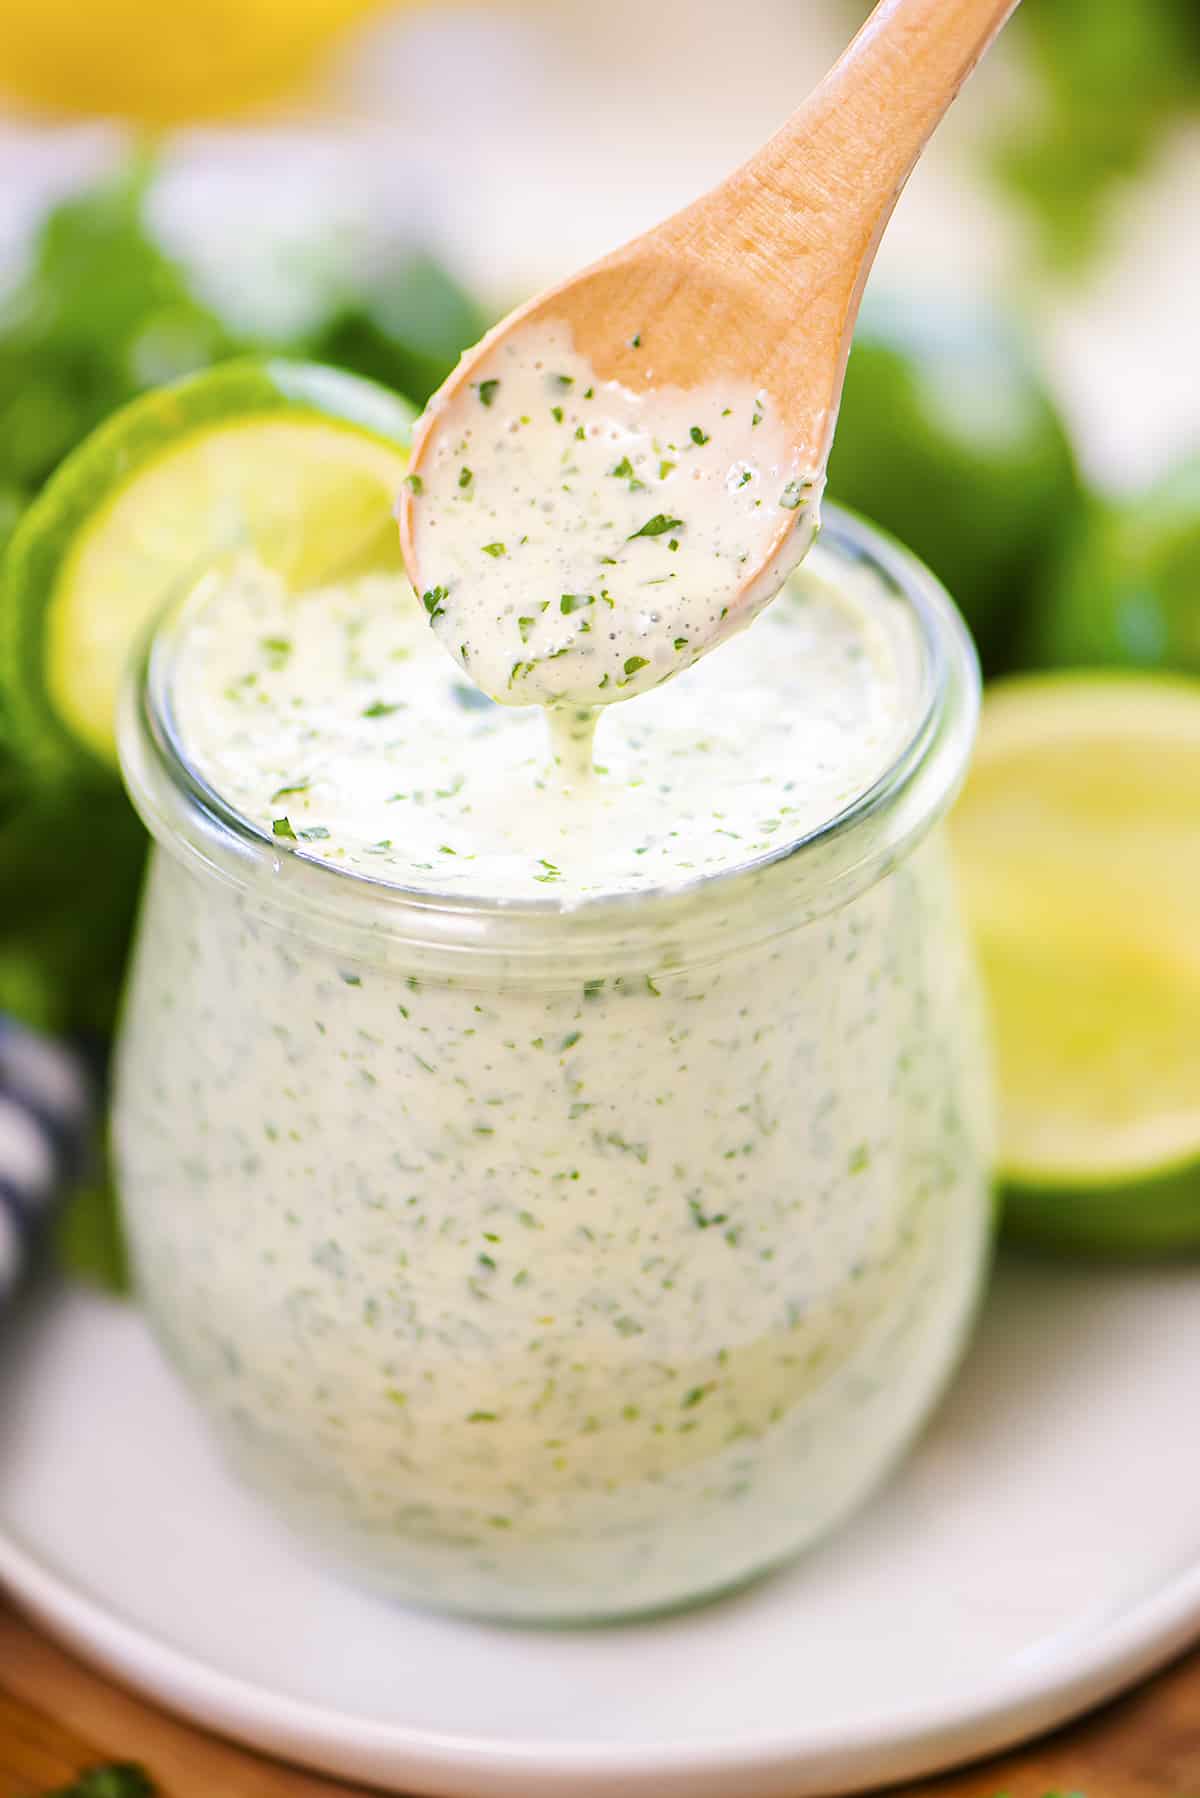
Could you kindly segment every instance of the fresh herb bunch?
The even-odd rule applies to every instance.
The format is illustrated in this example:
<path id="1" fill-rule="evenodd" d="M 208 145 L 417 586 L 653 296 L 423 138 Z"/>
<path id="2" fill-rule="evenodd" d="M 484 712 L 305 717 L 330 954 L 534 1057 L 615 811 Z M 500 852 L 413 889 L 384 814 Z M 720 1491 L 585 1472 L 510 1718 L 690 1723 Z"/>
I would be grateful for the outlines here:
<path id="1" fill-rule="evenodd" d="M 1046 262 L 1063 269 L 1075 268 L 1103 243 L 1112 198 L 1123 183 L 1145 171 L 1170 131 L 1186 120 L 1200 118 L 1200 9 L 1195 0 L 1039 0 L 1017 12 L 1012 32 L 1035 82 L 1033 111 L 1013 119 L 991 150 L 991 163 L 1001 182 L 1029 208 Z"/>

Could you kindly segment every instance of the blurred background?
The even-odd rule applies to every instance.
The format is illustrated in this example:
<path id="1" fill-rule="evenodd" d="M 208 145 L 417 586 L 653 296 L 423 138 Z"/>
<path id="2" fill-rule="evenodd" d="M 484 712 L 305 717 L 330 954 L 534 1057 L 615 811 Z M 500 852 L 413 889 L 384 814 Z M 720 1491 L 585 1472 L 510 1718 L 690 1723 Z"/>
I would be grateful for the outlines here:
<path id="1" fill-rule="evenodd" d="M 248 348 L 273 348 L 343 364 L 423 400 L 489 320 L 534 288 L 612 247 L 718 179 L 782 121 L 864 18 L 865 0 L 495 0 L 487 6 L 323 0 L 5 0 L 0 49 L 0 542 L 57 461 L 108 412 L 145 387 Z M 831 474 L 831 492 L 904 536 L 947 582 L 974 630 L 988 674 L 1042 665 L 1139 664 L 1200 670 L 1200 361 L 1195 326 L 1200 277 L 1200 9 L 1194 0 L 1027 0 L 910 183 L 883 249 L 855 346 Z M 114 782 L 50 784 L 0 714 L 0 1009 L 89 1042 L 101 1066 L 116 1002 L 143 850 L 142 833 Z M 65 1245 L 77 1264 L 117 1273 L 103 1182 L 70 1214 Z"/>

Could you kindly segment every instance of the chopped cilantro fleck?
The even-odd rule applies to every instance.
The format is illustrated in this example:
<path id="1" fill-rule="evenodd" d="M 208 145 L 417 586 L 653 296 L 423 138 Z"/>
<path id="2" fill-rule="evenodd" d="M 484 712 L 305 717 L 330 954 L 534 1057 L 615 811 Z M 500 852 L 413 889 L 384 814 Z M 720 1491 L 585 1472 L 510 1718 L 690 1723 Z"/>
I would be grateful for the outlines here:
<path id="1" fill-rule="evenodd" d="M 779 504 L 783 509 L 794 510 L 801 505 L 807 490 L 807 484 L 792 480 L 785 486 L 779 500 Z"/>
<path id="2" fill-rule="evenodd" d="M 432 621 L 444 613 L 444 607 L 441 602 L 448 597 L 448 588 L 438 585 L 425 591 L 422 596 L 422 602 L 427 613 Z"/>
<path id="3" fill-rule="evenodd" d="M 680 652 L 688 646 L 689 639 L 685 637 L 679 637 L 674 640 L 674 648 L 676 652 Z"/>
<path id="4" fill-rule="evenodd" d="M 389 716 L 404 708 L 404 702 L 388 702 L 381 700 L 377 700 L 363 710 L 361 715 L 365 718 L 371 719 Z"/>
<path id="5" fill-rule="evenodd" d="M 522 643 L 528 643 L 529 633 L 535 622 L 535 618 L 528 616 L 519 616 L 517 621 Z"/>
<path id="6" fill-rule="evenodd" d="M 500 385 L 499 378 L 492 378 L 481 381 L 478 385 L 478 393 L 481 403 L 486 407 L 490 407 L 493 403 L 496 394 Z"/>
<path id="7" fill-rule="evenodd" d="M 561 406 L 556 405 L 551 408 L 551 413 L 556 422 L 562 424 L 564 417 L 564 412 Z"/>
<path id="8" fill-rule="evenodd" d="M 471 484 L 473 477 L 472 471 L 469 467 L 464 465 L 460 470 L 458 478 L 458 485 L 460 489 L 464 489 Z"/>
<path id="9" fill-rule="evenodd" d="M 595 604 L 594 596 L 585 594 L 563 594 L 560 599 L 560 610 L 562 614 L 566 615 Z"/>
<path id="10" fill-rule="evenodd" d="M 707 444 L 710 440 L 710 434 L 706 433 L 701 427 L 694 425 L 690 428 L 689 435 L 694 445 L 701 446 Z"/>
<path id="11" fill-rule="evenodd" d="M 483 552 L 491 557 L 496 558 L 502 557 L 506 555 L 506 545 L 501 541 L 494 541 L 482 546 Z"/>
<path id="12" fill-rule="evenodd" d="M 309 779 L 305 778 L 296 782 L 279 787 L 271 796 L 271 803 L 275 803 L 285 796 L 304 792 L 309 789 L 310 784 Z"/>
<path id="13" fill-rule="evenodd" d="M 277 838 L 295 840 L 296 834 L 287 816 L 273 819 L 272 826 L 273 835 Z"/>
<path id="14" fill-rule="evenodd" d="M 420 495 L 423 490 L 423 482 L 420 476 L 415 474 L 411 474 L 405 477 L 405 484 L 414 495 Z"/>
<path id="15" fill-rule="evenodd" d="M 649 664 L 648 658 L 635 655 L 627 658 L 624 663 L 624 671 L 626 676 L 630 678 L 640 670 Z"/>
<path id="16" fill-rule="evenodd" d="M 656 537 L 676 529 L 683 528 L 683 520 L 660 513 L 653 516 L 638 530 L 631 534 L 627 541 L 631 541 L 641 537 Z"/>

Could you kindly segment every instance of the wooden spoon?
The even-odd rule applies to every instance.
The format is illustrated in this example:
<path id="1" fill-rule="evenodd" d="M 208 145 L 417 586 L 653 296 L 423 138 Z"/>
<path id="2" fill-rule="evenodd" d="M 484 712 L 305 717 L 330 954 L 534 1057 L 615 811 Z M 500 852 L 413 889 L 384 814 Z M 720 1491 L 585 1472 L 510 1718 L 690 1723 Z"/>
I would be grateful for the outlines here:
<path id="1" fill-rule="evenodd" d="M 850 344 L 863 288 L 885 226 L 928 139 L 974 66 L 1015 7 L 1017 0 L 881 0 L 841 59 L 784 127 L 747 163 L 705 196 L 594 265 L 515 310 L 464 357 L 418 424 L 409 468 L 416 478 L 400 505 L 401 538 L 409 575 L 421 593 L 421 544 L 414 526 L 413 496 L 445 430 L 455 432 L 481 366 L 526 326 L 547 324 L 565 331 L 601 381 L 616 381 L 652 405 L 654 390 L 736 383 L 765 391 L 785 427 L 797 468 L 821 477 L 828 458 Z M 780 510 L 773 537 L 753 565 L 744 568 L 727 610 L 755 609 L 776 589 L 805 546 L 788 553 L 798 515 Z M 737 627 L 735 614 L 718 634 Z"/>

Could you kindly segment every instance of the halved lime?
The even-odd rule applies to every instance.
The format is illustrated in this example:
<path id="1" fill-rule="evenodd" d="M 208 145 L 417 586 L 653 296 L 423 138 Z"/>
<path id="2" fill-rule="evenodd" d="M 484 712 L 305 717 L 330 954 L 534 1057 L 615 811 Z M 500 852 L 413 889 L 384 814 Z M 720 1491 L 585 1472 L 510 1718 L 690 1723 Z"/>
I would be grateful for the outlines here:
<path id="1" fill-rule="evenodd" d="M 1095 1250 L 1150 1253 L 1200 1245 L 1200 680 L 1116 673 L 1032 676 L 999 683 L 986 699 L 977 759 L 951 826 L 994 1015 L 1001 1108 L 1001 1173 L 1010 1228 L 1033 1238 Z"/>
<path id="2" fill-rule="evenodd" d="M 413 408 L 383 387 L 318 365 L 251 359 L 228 363 L 139 398 L 107 420 L 63 462 L 19 523 L 7 551 L 0 597 L 0 687 L 15 746 L 45 768 L 70 768 L 83 757 L 112 766 L 115 699 L 129 650 L 153 612 L 223 553 L 248 546 L 298 588 L 340 574 L 401 564 L 392 508 L 405 472 Z"/>

